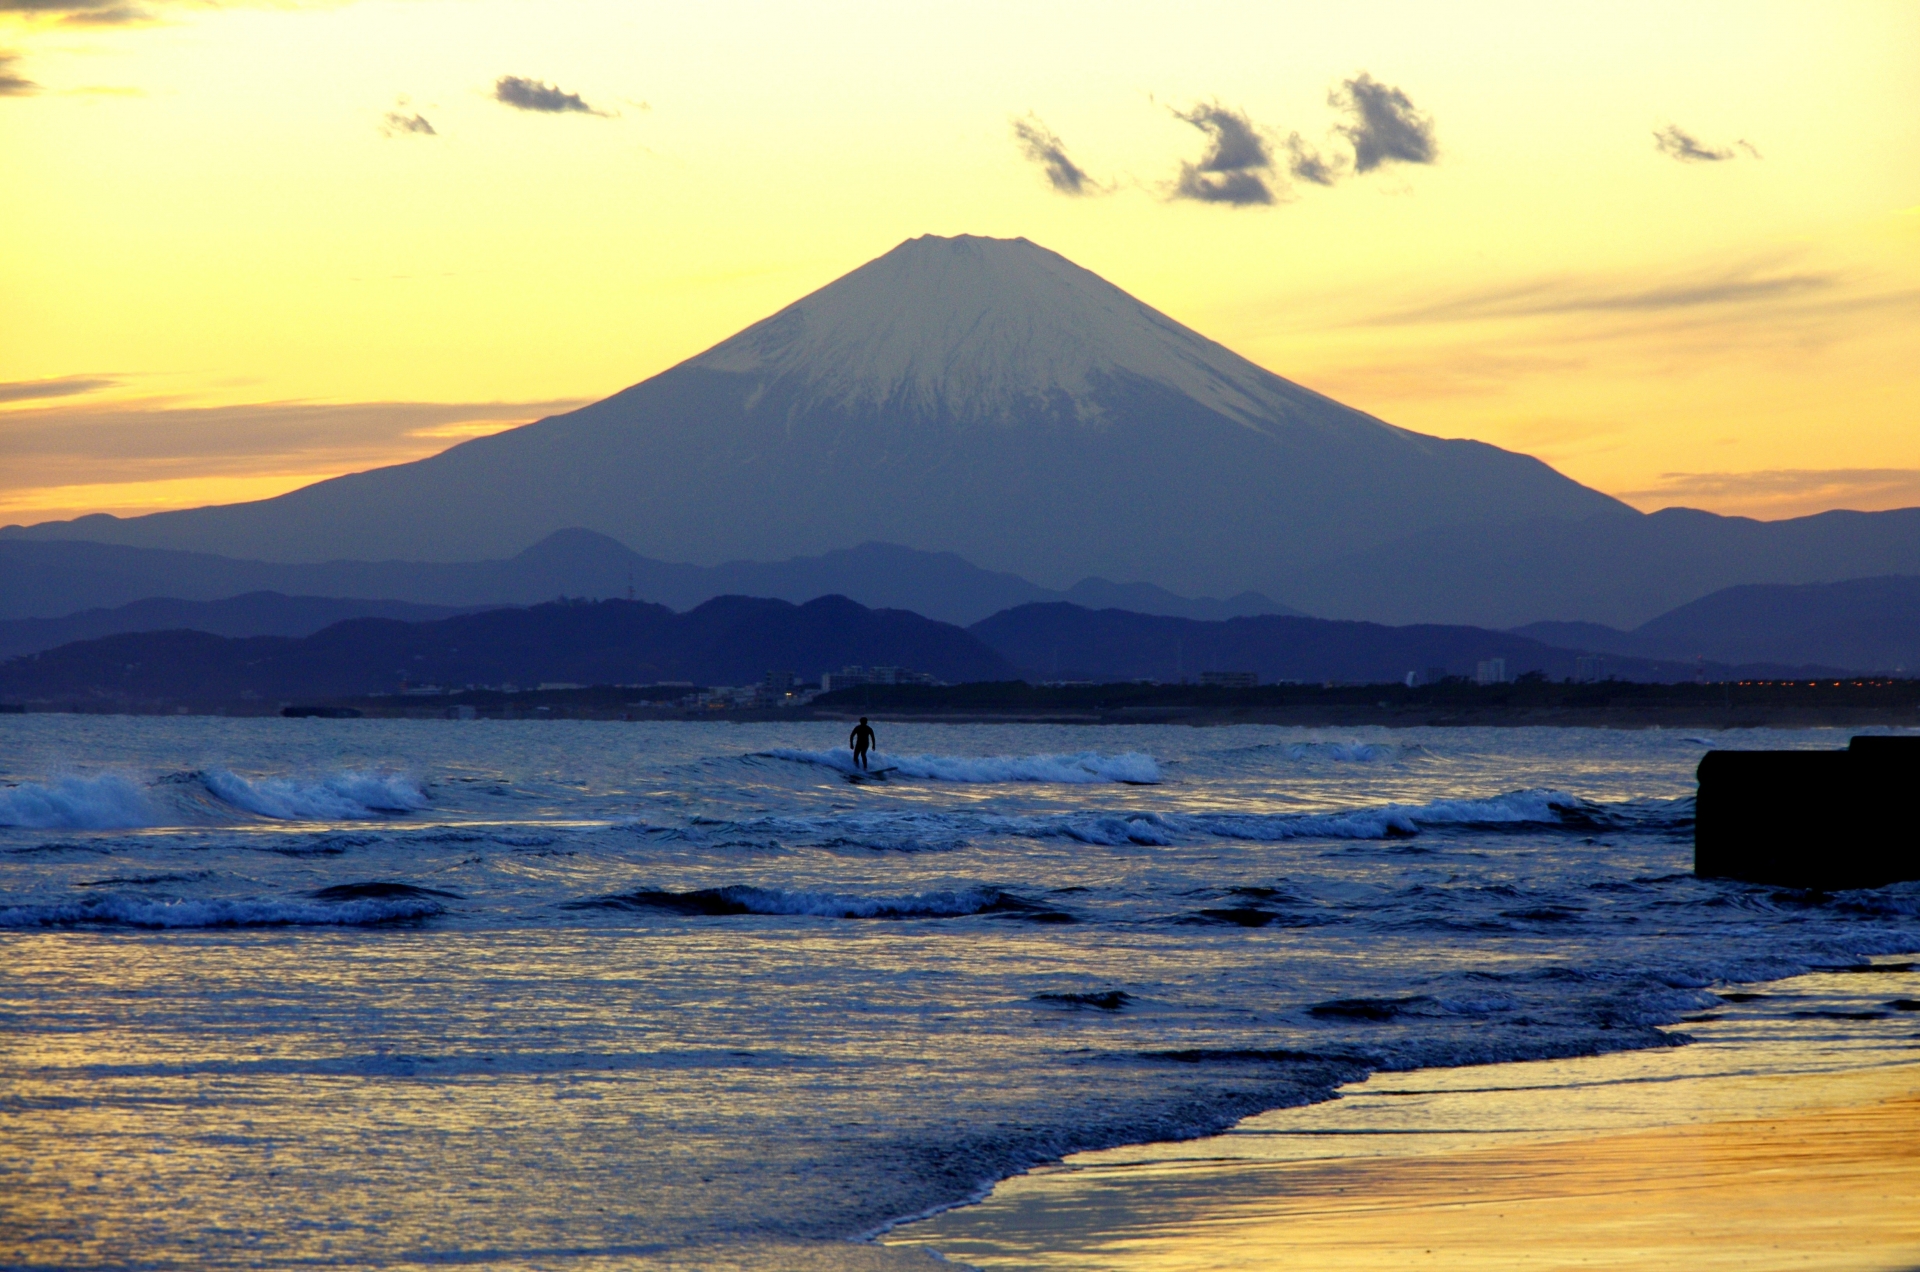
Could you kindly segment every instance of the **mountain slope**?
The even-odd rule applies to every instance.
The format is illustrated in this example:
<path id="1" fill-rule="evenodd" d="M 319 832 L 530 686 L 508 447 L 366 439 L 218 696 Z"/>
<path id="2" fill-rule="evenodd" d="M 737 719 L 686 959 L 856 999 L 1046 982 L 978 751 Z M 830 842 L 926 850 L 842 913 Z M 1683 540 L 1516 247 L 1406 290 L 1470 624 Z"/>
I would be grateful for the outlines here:
<path id="1" fill-rule="evenodd" d="M 1176 592 L 1232 593 L 1260 587 L 1331 557 L 1467 521 L 1639 515 L 1532 459 L 1476 442 L 1439 440 L 1396 428 L 1280 378 L 1189 330 L 1065 259 L 1023 240 L 921 238 L 907 243 L 681 365 L 585 409 L 463 444 L 428 460 L 335 479 L 269 501 L 119 520 L 88 518 L 32 533 L 301 561 L 347 556 L 452 560 L 512 554 L 557 529 L 581 524 L 653 556 L 704 563 L 819 553 L 874 539 L 949 553 L 1056 588 L 1088 576 L 1142 580 Z"/>
<path id="2" fill-rule="evenodd" d="M 1743 586 L 1723 590 L 1666 613 L 1636 629 L 1635 635 L 1662 649 L 1690 649 L 1709 658 L 1786 659 L 1826 662 L 1867 671 L 1920 671 L 1920 577 L 1894 576 L 1795 586 Z"/>

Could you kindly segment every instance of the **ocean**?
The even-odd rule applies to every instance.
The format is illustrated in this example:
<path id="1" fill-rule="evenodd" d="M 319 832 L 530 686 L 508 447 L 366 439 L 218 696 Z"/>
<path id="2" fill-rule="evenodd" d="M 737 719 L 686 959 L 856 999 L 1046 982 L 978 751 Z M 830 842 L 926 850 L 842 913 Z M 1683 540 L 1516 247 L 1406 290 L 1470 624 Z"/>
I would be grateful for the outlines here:
<path id="1" fill-rule="evenodd" d="M 1213 1133 L 1256 1111 L 1320 1100 L 1367 1073 L 1676 1046 L 1724 988 L 1920 949 L 1920 884 L 1825 896 L 1691 876 L 1692 770 L 1708 747 L 1843 746 L 1845 733 L 1108 727 L 879 724 L 881 780 L 853 781 L 840 724 L 308 720 L 0 715 L 0 1264 L 97 1268 L 502 1266 L 552 1268 L 921 1266 L 919 1253 L 833 1245 L 978 1196 L 997 1179 L 1071 1151 Z"/>

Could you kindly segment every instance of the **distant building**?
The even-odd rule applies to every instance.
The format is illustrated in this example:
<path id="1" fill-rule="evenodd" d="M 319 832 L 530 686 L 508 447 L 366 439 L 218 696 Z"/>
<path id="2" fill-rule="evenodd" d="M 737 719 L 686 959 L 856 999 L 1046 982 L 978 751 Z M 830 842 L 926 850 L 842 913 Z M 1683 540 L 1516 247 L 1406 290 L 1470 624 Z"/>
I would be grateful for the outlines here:
<path id="1" fill-rule="evenodd" d="M 1600 681 L 1605 678 L 1605 659 L 1595 655 L 1581 655 L 1576 658 L 1574 679 L 1578 682 L 1587 683 Z"/>
<path id="2" fill-rule="evenodd" d="M 1443 666 L 1430 666 L 1423 671 L 1424 683 L 1431 685 L 1439 683 L 1449 678 L 1448 670 Z"/>
<path id="3" fill-rule="evenodd" d="M 1475 682 L 1480 685 L 1487 685 L 1507 683 L 1509 679 L 1505 658 L 1492 658 L 1478 661 L 1476 665 Z"/>
<path id="4" fill-rule="evenodd" d="M 851 665 L 842 668 L 839 672 L 827 673 L 821 677 L 821 692 L 827 693 L 844 688 L 867 685 L 893 685 L 916 684 L 933 685 L 941 683 L 930 674 L 896 666 L 880 666 L 866 667 Z"/>
<path id="5" fill-rule="evenodd" d="M 1258 673 L 1249 671 L 1202 671 L 1199 677 L 1199 682 L 1203 687 L 1246 688 L 1257 687 L 1259 680 Z"/>
<path id="6" fill-rule="evenodd" d="M 780 696 L 791 692 L 799 681 L 796 672 L 768 670 L 763 678 L 762 686 L 769 696 Z"/>

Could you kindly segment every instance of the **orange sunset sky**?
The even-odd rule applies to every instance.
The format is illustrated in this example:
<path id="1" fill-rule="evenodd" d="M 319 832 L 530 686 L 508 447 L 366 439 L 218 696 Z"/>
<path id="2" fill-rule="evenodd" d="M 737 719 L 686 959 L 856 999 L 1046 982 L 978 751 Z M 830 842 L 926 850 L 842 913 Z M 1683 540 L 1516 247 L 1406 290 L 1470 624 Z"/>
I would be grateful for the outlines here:
<path id="1" fill-rule="evenodd" d="M 337 473 L 400 461 L 608 394 L 667 367 L 917 233 L 1022 235 L 1060 252 L 1268 368 L 1410 429 L 1520 449 L 1644 509 L 1680 504 L 1765 517 L 1920 503 L 1920 4 L 659 4 L 501 0 L 345 0 L 327 4 L 0 0 L 0 490 L 0 524 L 261 498 Z M 1431 124 L 1432 156 L 1313 181 L 1289 157 L 1338 153 L 1344 110 L 1329 97 L 1363 73 Z M 1247 122 L 1275 157 L 1261 178 L 1272 201 L 1233 205 L 1179 197 L 1178 176 L 1209 141 L 1185 115 L 1214 104 Z M 1058 188 L 1037 136 L 1080 173 L 1078 192 Z"/>

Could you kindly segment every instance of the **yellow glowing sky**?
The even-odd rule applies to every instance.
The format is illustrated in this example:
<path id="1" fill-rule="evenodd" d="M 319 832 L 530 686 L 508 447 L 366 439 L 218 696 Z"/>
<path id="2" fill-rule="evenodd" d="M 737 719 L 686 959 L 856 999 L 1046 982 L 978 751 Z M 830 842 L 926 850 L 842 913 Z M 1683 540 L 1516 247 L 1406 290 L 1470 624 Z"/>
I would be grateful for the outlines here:
<path id="1" fill-rule="evenodd" d="M 326 5 L 0 0 L 0 524 L 269 496 L 321 477 L 432 453 L 459 439 L 597 398 L 657 372 L 917 233 L 1024 234 L 1271 369 L 1408 428 L 1522 449 L 1643 508 L 1680 504 L 1763 516 L 1920 502 L 1920 4 L 1627 4 L 659 4 L 550 0 L 366 0 Z M 1361 71 L 1402 90 L 1435 127 L 1436 162 L 1389 165 L 1326 188 L 1297 181 L 1275 206 L 1234 208 L 1170 199 L 1170 182 L 1205 139 L 1171 112 L 1213 101 L 1340 155 L 1328 90 Z M 1015 142 L 1010 122 L 1032 113 L 1104 191 L 1077 198 L 1056 193 Z M 559 87 L 596 113 L 518 111 L 493 96 L 507 74 Z M 1686 162 L 1657 150 L 1653 133 L 1672 124 L 1729 159 Z M 388 116 L 428 121 L 434 134 L 396 130 Z"/>

